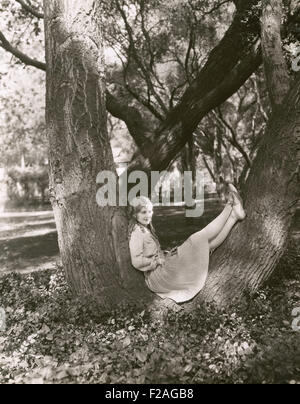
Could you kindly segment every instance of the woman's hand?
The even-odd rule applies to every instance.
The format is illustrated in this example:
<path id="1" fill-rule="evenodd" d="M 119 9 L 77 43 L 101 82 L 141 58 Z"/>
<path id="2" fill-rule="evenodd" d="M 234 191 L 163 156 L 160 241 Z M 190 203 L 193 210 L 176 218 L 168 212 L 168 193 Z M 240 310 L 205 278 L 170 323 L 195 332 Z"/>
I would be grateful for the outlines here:
<path id="1" fill-rule="evenodd" d="M 157 268 L 159 266 L 163 266 L 165 262 L 164 258 L 162 258 L 159 254 L 155 254 L 154 256 L 153 254 L 152 261 L 152 265 L 151 263 L 152 270 Z"/>

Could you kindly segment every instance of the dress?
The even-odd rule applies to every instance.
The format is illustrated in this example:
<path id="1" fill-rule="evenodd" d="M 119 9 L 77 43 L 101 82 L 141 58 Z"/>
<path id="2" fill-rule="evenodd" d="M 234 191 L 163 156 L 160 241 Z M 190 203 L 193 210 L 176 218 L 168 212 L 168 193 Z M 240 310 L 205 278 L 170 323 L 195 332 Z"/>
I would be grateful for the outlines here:
<path id="1" fill-rule="evenodd" d="M 207 277 L 209 262 L 209 246 L 207 238 L 200 231 L 193 234 L 173 252 L 162 252 L 159 242 L 149 229 L 139 224 L 134 226 L 129 243 L 132 264 L 135 268 L 144 272 L 145 281 L 149 289 L 158 295 L 162 298 L 169 298 L 178 303 L 187 301 L 193 298 L 203 287 Z M 158 265 L 157 261 L 157 257 L 163 258 L 163 265 Z"/>

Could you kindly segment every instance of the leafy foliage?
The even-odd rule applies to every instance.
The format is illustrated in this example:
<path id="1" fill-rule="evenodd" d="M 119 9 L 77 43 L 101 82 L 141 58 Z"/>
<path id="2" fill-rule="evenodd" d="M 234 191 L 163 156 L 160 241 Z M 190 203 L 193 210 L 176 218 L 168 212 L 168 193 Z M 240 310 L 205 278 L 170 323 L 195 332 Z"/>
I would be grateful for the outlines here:
<path id="1" fill-rule="evenodd" d="M 133 105 L 140 110 L 150 128 L 149 133 L 154 132 L 158 124 L 180 99 L 184 91 L 194 80 L 205 63 L 212 49 L 217 45 L 232 21 L 232 16 L 235 9 L 234 1 L 210 0 L 177 0 L 172 2 L 164 0 L 109 0 L 100 2 L 103 8 L 103 25 L 107 54 L 107 81 L 109 90 L 126 104 Z M 247 175 L 263 133 L 267 117 L 268 103 L 264 88 L 259 90 L 256 81 L 262 81 L 261 73 L 244 85 L 237 94 L 221 106 L 222 113 L 225 123 L 216 118 L 215 112 L 204 118 L 195 134 L 196 155 L 202 154 L 213 180 L 218 184 L 219 176 L 226 177 L 229 171 L 229 179 L 237 184 L 239 176 L 241 185 Z M 40 98 L 44 99 L 42 87 L 44 83 L 43 72 L 37 77 L 32 68 L 26 68 L 26 79 L 21 87 L 20 81 L 11 78 L 24 76 L 21 62 L 0 49 L 0 53 L 9 69 L 0 69 L 0 75 L 5 78 L 2 90 L 7 94 L 3 98 L 5 113 L 0 120 L 0 143 L 5 153 L 0 157 L 4 160 L 17 160 L 24 149 L 30 160 L 32 151 L 39 147 L 42 155 L 46 154 L 42 131 L 44 110 Z M 7 36 L 12 45 L 31 57 L 42 61 L 44 57 L 43 42 L 43 23 L 21 7 L 19 3 L 12 0 L 3 0 L 0 6 L 3 18 L 0 23 L 0 28 Z M 287 60 L 289 64 L 295 55 L 299 37 L 299 14 L 296 1 L 284 1 L 285 9 L 284 22 L 289 18 L 289 26 L 283 28 L 283 43 Z M 245 30 L 257 35 L 261 5 L 259 1 L 249 13 L 243 22 Z M 122 137 L 128 137 L 125 129 L 113 135 L 114 139 L 125 149 L 133 149 L 132 141 L 123 141 Z M 42 11 L 42 0 L 35 0 L 28 3 L 37 11 Z M 125 150 L 126 160 L 129 153 Z"/>
<path id="2" fill-rule="evenodd" d="M 8 197 L 11 200 L 17 201 L 21 205 L 34 202 L 36 198 L 41 199 L 44 203 L 48 194 L 48 168 L 45 166 L 37 166 L 33 168 L 31 167 L 26 167 L 25 169 L 13 168 L 9 169 L 7 173 L 7 183 L 8 187 L 7 191 Z"/>
<path id="3" fill-rule="evenodd" d="M 194 79 L 205 62 L 210 49 L 217 44 L 229 24 L 233 9 L 232 2 L 208 1 L 172 1 L 158 0 L 154 1 L 144 0 L 116 0 L 103 2 L 103 12 L 105 17 L 104 32 L 106 45 L 110 51 L 107 58 L 108 72 L 108 84 L 114 84 L 114 91 L 118 90 L 126 93 L 130 100 L 143 109 L 143 113 L 150 111 L 156 118 L 165 114 L 179 99 L 187 85 Z"/>
<path id="4" fill-rule="evenodd" d="M 0 85 L 2 113 L 0 119 L 0 145 L 1 149 L 0 166 L 11 166 L 20 164 L 21 156 L 24 155 L 26 164 L 33 165 L 39 165 L 46 158 L 46 143 L 44 118 L 45 106 L 44 72 L 38 70 L 32 67 L 26 67 L 18 60 L 1 48 L 0 49 L 1 62 L 0 67 Z M 42 61 L 44 57 L 42 23 L 25 13 L 16 1 L 2 1 L 0 7 L 1 13 L 0 30 L 3 31 L 12 45 L 31 57 Z M 31 3 L 35 5 L 36 1 Z"/>

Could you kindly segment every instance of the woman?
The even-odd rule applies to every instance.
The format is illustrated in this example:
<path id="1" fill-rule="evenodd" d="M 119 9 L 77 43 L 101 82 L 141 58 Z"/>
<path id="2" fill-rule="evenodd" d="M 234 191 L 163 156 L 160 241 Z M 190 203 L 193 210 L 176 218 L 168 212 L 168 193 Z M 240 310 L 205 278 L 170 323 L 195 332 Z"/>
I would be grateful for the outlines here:
<path id="1" fill-rule="evenodd" d="M 129 243 L 132 265 L 137 269 L 144 272 L 146 283 L 149 289 L 161 297 L 172 299 L 178 303 L 190 300 L 203 288 L 207 276 L 210 252 L 217 248 L 225 239 L 236 222 L 245 218 L 245 214 L 241 198 L 233 185 L 229 183 L 228 188 L 227 203 L 220 215 L 203 229 L 191 235 L 183 244 L 167 253 L 162 252 L 159 242 L 152 225 L 153 206 L 150 200 L 144 196 L 135 198 L 131 203 L 133 210 L 132 219 L 129 226 Z"/>

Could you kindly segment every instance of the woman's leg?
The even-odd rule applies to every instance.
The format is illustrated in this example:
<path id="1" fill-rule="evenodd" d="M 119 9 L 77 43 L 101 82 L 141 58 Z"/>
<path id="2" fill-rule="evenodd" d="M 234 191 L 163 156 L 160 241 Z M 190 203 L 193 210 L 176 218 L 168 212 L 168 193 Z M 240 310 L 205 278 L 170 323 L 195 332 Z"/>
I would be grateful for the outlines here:
<path id="1" fill-rule="evenodd" d="M 222 212 L 210 223 L 204 228 L 200 231 L 202 233 L 201 234 L 205 235 L 209 242 L 213 239 L 218 236 L 218 235 L 221 231 L 229 218 L 232 211 L 232 206 L 231 204 L 227 204 L 224 208 Z"/>
<path id="2" fill-rule="evenodd" d="M 213 250 L 220 246 L 227 237 L 229 233 L 235 224 L 239 219 L 234 210 L 232 210 L 228 219 L 222 229 L 216 237 L 210 240 L 209 239 L 209 244 L 210 250 Z"/>
<path id="3" fill-rule="evenodd" d="M 221 213 L 210 223 L 206 227 L 190 236 L 193 241 L 197 243 L 201 241 L 201 239 L 205 239 L 208 243 L 211 251 L 218 247 L 225 239 L 234 225 L 238 220 L 243 220 L 246 215 L 241 202 L 241 199 L 238 193 L 234 191 L 232 194 L 233 201 L 229 196 L 228 202 Z"/>

